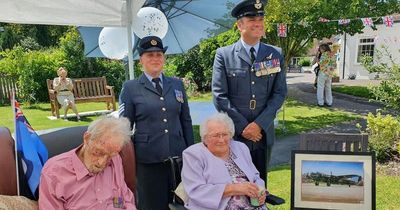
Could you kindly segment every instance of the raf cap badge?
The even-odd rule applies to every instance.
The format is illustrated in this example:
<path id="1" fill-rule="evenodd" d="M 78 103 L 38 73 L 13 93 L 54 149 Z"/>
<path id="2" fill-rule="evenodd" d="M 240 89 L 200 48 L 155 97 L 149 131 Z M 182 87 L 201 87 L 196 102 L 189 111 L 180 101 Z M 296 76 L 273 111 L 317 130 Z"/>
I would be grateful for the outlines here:
<path id="1" fill-rule="evenodd" d="M 254 7 L 257 9 L 261 9 L 262 7 L 262 2 L 261 4 L 260 0 L 256 0 L 256 4 L 255 2 Z"/>
<path id="2" fill-rule="evenodd" d="M 150 44 L 151 42 L 151 45 L 156 46 L 157 45 L 157 41 L 155 40 L 151 40 Z"/>

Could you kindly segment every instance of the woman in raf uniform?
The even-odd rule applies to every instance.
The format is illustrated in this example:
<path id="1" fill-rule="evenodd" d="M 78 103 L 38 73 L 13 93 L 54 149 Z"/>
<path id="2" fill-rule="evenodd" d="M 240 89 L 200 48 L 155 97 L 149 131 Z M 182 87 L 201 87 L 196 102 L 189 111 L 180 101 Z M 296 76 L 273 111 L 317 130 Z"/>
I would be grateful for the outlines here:
<path id="1" fill-rule="evenodd" d="M 190 116 L 187 98 L 182 81 L 171 77 L 167 77 L 162 73 L 165 60 L 164 52 L 168 49 L 163 44 L 160 38 L 155 36 L 150 36 L 142 38 L 138 47 L 140 58 L 140 63 L 143 68 L 143 73 L 139 78 L 125 82 L 120 95 L 120 116 L 126 117 L 130 120 L 134 133 L 132 140 L 135 148 L 137 180 L 137 189 L 138 209 L 143 210 L 168 210 L 168 205 L 172 200 L 172 191 L 173 184 L 171 170 L 168 158 L 177 156 L 181 157 L 183 150 L 193 144 L 193 140 L 192 121 Z"/>

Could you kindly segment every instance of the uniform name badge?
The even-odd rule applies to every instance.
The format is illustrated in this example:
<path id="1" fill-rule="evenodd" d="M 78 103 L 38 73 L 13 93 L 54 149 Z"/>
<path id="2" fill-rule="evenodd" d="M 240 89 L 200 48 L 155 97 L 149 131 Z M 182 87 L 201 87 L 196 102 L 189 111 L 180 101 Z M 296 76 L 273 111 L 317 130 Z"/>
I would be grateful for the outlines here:
<path id="1" fill-rule="evenodd" d="M 182 91 L 178 90 L 175 90 L 175 92 L 176 100 L 181 103 L 184 103 L 183 95 Z"/>

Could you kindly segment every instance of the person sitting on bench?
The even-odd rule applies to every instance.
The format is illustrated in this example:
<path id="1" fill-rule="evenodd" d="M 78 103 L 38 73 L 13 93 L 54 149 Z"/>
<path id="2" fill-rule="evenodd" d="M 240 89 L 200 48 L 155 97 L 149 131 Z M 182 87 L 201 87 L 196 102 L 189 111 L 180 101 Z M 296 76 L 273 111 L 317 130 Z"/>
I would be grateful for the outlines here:
<path id="1" fill-rule="evenodd" d="M 60 77 L 54 78 L 53 85 L 54 88 L 57 93 L 57 100 L 59 104 L 61 104 L 62 108 L 64 111 L 64 120 L 67 120 L 67 112 L 69 108 L 73 108 L 72 109 L 76 115 L 78 121 L 80 121 L 80 117 L 75 104 L 73 92 L 72 93 L 73 88 L 73 84 L 71 79 L 67 77 L 67 71 L 64 67 L 60 67 L 57 71 L 57 75 Z"/>

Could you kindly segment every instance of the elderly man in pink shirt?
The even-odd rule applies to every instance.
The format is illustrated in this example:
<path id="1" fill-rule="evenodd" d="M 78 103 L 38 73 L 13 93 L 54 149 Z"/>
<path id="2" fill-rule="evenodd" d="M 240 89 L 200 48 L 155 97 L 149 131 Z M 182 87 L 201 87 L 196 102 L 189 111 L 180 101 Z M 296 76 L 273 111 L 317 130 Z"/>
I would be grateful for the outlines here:
<path id="1" fill-rule="evenodd" d="M 39 209 L 44 210 L 57 209 L 83 209 L 87 210 L 122 209 L 136 210 L 134 196 L 124 181 L 124 174 L 122 160 L 119 153 L 124 145 L 130 141 L 131 130 L 129 121 L 125 118 L 114 118 L 106 117 L 92 122 L 89 126 L 83 137 L 83 144 L 77 148 L 49 159 L 46 163 L 43 169 L 40 182 L 39 195 Z"/>

